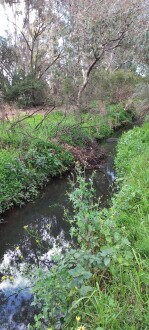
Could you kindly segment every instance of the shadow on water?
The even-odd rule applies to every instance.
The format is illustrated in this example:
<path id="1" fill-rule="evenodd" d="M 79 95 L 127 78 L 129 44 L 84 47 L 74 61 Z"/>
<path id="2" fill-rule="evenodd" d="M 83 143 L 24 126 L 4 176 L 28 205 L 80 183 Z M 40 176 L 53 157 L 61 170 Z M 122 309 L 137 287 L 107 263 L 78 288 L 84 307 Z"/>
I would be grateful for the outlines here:
<path id="1" fill-rule="evenodd" d="M 56 178 L 50 181 L 50 182 L 37 200 L 21 208 L 15 208 L 4 215 L 4 223 L 0 225 L 0 257 L 1 261 L 0 268 L 0 276 L 4 278 L 0 284 L 0 330 L 26 330 L 28 322 L 33 323 L 33 316 L 35 312 L 35 307 L 31 306 L 32 296 L 30 292 L 31 283 L 24 275 L 28 267 L 32 268 L 34 265 L 43 267 L 46 269 L 50 269 L 52 261 L 52 255 L 56 253 L 63 253 L 68 247 L 70 239 L 69 234 L 69 223 L 63 219 L 64 208 L 70 208 L 68 197 L 66 193 L 70 190 L 69 175 L 65 175 L 61 178 Z M 107 206 L 113 189 L 113 183 L 115 180 L 115 175 L 113 161 L 115 148 L 117 139 L 109 140 L 102 146 L 107 148 L 108 156 L 106 163 L 101 166 L 100 170 L 97 170 L 94 179 L 94 185 L 97 196 L 101 198 L 101 202 L 103 206 Z M 87 171 L 86 176 L 88 180 L 92 173 L 91 171 Z"/>

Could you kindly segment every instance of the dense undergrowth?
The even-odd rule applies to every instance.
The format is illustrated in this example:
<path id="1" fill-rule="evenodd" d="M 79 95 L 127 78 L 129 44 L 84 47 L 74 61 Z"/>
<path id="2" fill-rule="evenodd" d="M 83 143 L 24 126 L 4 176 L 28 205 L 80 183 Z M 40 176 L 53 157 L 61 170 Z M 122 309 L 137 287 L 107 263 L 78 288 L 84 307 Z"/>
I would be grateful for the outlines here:
<path id="1" fill-rule="evenodd" d="M 13 129 L 10 129 L 10 123 L 1 124 L 1 133 L 0 140 L 1 138 L 0 159 L 0 214 L 14 205 L 21 205 L 37 196 L 39 189 L 48 181 L 49 177 L 56 176 L 69 169 L 73 163 L 73 156 L 61 146 L 55 143 L 50 141 L 44 130 L 33 132 L 33 128 L 36 124 L 36 120 L 40 121 L 38 117 L 37 119 L 32 118 L 29 122 L 24 122 Z"/>
<path id="2" fill-rule="evenodd" d="M 44 120 L 44 116 L 38 114 L 24 120 L 20 117 L 14 121 L 2 121 L 0 124 L 0 214 L 14 205 L 20 205 L 36 196 L 39 189 L 47 181 L 49 177 L 59 175 L 66 170 L 71 168 L 73 162 L 73 158 L 72 154 L 64 149 L 62 144 L 66 142 L 74 146 L 79 146 L 83 147 L 89 143 L 93 138 L 101 138 L 110 136 L 115 128 L 125 123 L 132 121 L 133 113 L 127 113 L 120 104 L 107 106 L 107 112 L 104 116 L 100 116 L 98 112 L 82 114 L 77 122 L 74 114 L 67 115 L 62 112 L 54 112 L 50 114 Z"/>
<path id="3" fill-rule="evenodd" d="M 71 236 L 75 238 L 77 246 L 73 247 L 64 255 L 55 256 L 55 264 L 49 272 L 39 269 L 32 275 L 35 286 L 33 290 L 35 303 L 41 308 L 41 313 L 35 316 L 35 328 L 52 330 L 56 329 L 83 330 L 147 330 L 149 322 L 149 290 L 148 286 L 149 280 L 149 220 L 148 216 L 149 184 L 149 122 L 142 127 L 137 127 L 123 135 L 118 145 L 116 162 L 119 190 L 114 196 L 109 209 L 100 209 L 100 203 L 94 202 L 94 191 L 92 181 L 86 182 L 80 169 L 77 169 L 77 183 L 72 183 L 72 193 L 68 196 L 73 205 L 73 217 L 68 218 L 71 224 Z"/>

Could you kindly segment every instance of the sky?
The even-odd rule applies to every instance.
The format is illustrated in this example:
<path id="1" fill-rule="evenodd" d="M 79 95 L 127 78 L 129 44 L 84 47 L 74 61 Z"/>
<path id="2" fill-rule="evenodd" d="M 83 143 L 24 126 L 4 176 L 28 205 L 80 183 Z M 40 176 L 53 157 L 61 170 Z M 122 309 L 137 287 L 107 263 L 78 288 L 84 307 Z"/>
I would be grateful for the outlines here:
<path id="1" fill-rule="evenodd" d="M 15 25 L 11 24 L 11 21 L 14 21 L 14 18 L 12 9 L 13 8 L 8 5 L 5 5 L 5 10 L 4 8 L 1 4 L 0 7 L 0 36 L 6 37 L 5 36 L 7 35 L 6 30 L 11 34 L 14 28 L 14 26 Z M 21 21 L 22 16 L 20 14 L 19 17 L 17 19 L 17 25 L 21 27 L 22 25 L 22 19 Z M 21 4 L 19 9 L 23 11 L 23 7 Z M 8 20 L 9 17 L 10 22 Z"/>
<path id="2" fill-rule="evenodd" d="M 0 5 L 0 34 L 1 36 L 5 36 L 6 35 L 5 30 L 9 28 L 8 26 L 6 14 L 4 9 L 2 5 Z"/>

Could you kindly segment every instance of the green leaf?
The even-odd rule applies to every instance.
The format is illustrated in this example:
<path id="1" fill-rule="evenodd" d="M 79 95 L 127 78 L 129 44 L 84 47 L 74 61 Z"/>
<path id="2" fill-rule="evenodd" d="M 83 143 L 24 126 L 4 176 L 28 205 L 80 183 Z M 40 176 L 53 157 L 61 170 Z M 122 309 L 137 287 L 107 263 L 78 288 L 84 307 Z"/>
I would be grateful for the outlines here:
<path id="1" fill-rule="evenodd" d="M 89 271 L 86 271 L 83 267 L 79 266 L 78 266 L 73 269 L 69 270 L 68 274 L 69 273 L 72 277 L 77 277 L 81 276 L 85 279 L 89 279 L 92 275 L 93 274 Z"/>
<path id="2" fill-rule="evenodd" d="M 86 296 L 89 292 L 93 291 L 93 287 L 89 286 L 82 285 L 82 287 L 80 289 L 80 295 L 82 296 Z"/>
<path id="3" fill-rule="evenodd" d="M 109 266 L 110 262 L 111 259 L 109 257 L 105 257 L 104 260 L 104 262 L 105 266 Z"/>

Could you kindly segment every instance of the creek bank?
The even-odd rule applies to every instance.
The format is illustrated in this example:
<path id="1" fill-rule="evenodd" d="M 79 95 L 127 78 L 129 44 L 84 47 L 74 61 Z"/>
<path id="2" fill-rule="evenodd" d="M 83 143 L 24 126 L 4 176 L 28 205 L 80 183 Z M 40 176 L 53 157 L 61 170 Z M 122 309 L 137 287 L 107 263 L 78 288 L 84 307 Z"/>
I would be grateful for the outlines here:
<path id="1" fill-rule="evenodd" d="M 103 139 L 112 136 L 114 130 L 113 125 L 118 127 L 121 122 L 131 121 L 132 117 L 127 115 L 122 106 L 118 105 L 114 105 L 111 109 L 107 109 L 107 115 L 103 117 L 98 114 L 92 116 L 90 113 L 82 114 L 79 125 L 76 127 L 75 119 L 73 114 L 69 114 L 66 118 L 64 114 L 58 111 L 50 114 L 48 118 L 44 121 L 44 116 L 40 114 L 25 119 L 14 123 L 14 125 L 9 121 L 0 122 L 0 159 L 3 161 L 0 161 L 0 214 L 16 205 L 21 206 L 36 198 L 39 192 L 49 182 L 50 178 L 60 176 L 67 171 L 71 170 L 74 166 L 74 160 L 89 169 L 97 169 L 101 167 L 106 159 L 106 151 L 99 147 L 96 142 L 89 143 L 99 139 L 101 144 Z"/>
<path id="2" fill-rule="evenodd" d="M 121 128 L 115 132 L 116 136 L 106 138 L 89 140 L 84 147 L 74 146 L 67 143 L 61 143 L 55 140 L 44 142 L 40 140 L 34 143 L 28 151 L 23 156 L 21 148 L 17 153 L 13 150 L 7 148 L 0 151 L 4 157 L 4 168 L 2 168 L 2 183 L 1 187 L 6 187 L 0 191 L 2 196 L 0 203 L 0 225 L 3 224 L 3 213 L 16 206 L 21 207 L 27 203 L 35 199 L 43 188 L 45 187 L 52 177 L 58 177 L 74 169 L 76 161 L 82 166 L 85 166 L 87 170 L 94 170 L 99 169 L 104 166 L 108 156 L 108 149 L 104 145 L 105 142 L 112 143 L 116 143 L 118 139 L 117 136 L 120 136 L 125 127 Z"/>
<path id="3" fill-rule="evenodd" d="M 81 166 L 85 166 L 86 169 L 89 170 L 99 169 L 101 166 L 105 161 L 107 157 L 107 150 L 104 148 L 99 146 L 99 145 L 94 139 L 86 148 L 82 148 L 78 146 L 75 147 L 70 145 L 66 143 L 63 145 L 64 149 L 71 152 L 74 158 L 74 161 L 81 165 Z"/>
<path id="4" fill-rule="evenodd" d="M 1 214 L 15 206 L 21 207 L 28 202 L 36 198 L 43 187 L 49 182 L 51 177 L 58 177 L 65 173 L 72 170 L 75 166 L 75 162 L 79 162 L 81 166 L 85 166 L 89 170 L 98 169 L 103 165 L 107 158 L 107 152 L 105 148 L 99 146 L 97 142 L 93 140 L 87 148 L 76 147 L 66 144 L 60 146 L 49 142 L 46 146 L 40 145 L 35 146 L 24 155 L 20 153 L 17 155 L 6 149 L 3 154 L 7 160 L 2 169 L 2 186 L 1 191 L 0 214 Z M 0 225 L 4 222 L 0 219 Z"/>

